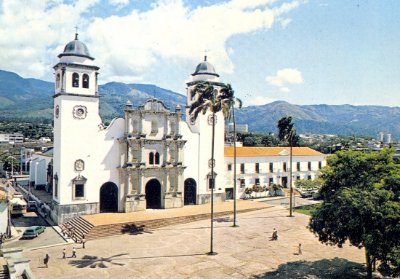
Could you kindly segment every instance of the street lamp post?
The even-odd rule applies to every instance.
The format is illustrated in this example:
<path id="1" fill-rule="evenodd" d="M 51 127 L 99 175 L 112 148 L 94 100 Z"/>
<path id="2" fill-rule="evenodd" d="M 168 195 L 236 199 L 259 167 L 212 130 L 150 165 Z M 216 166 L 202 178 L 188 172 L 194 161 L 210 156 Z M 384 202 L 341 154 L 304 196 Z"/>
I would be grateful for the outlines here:
<path id="1" fill-rule="evenodd" d="M 215 174 L 214 169 L 215 165 L 214 152 L 214 147 L 215 127 L 215 113 L 213 110 L 212 115 L 212 141 L 211 164 L 211 182 L 209 182 L 211 187 L 211 230 L 210 247 L 210 251 L 206 254 L 210 255 L 214 255 L 218 254 L 213 250 L 213 231 L 214 227 L 213 223 L 214 215 L 214 196 L 215 178 Z"/>
<path id="2" fill-rule="evenodd" d="M 233 227 L 238 227 L 237 223 L 236 225 L 237 217 L 237 212 L 236 197 L 237 189 L 236 170 L 236 161 L 237 157 L 236 150 L 236 129 L 235 112 L 233 104 L 232 106 L 232 110 L 234 137 L 233 141 L 234 151 L 234 168 L 233 166 L 234 172 L 234 192 L 233 196 L 234 202 L 234 214 Z"/>
<path id="3" fill-rule="evenodd" d="M 11 238 L 11 220 L 10 203 L 10 188 L 9 184 L 7 184 L 6 189 L 7 193 L 6 194 L 6 200 L 8 216 L 7 215 L 8 220 L 7 221 L 6 234 L 7 238 Z"/>

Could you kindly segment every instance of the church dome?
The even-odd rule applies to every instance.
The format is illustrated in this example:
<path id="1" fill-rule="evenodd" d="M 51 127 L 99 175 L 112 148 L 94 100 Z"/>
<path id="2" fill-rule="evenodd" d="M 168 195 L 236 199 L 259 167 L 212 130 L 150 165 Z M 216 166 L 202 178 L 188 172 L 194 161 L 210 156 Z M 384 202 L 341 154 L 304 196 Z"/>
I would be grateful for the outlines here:
<path id="1" fill-rule="evenodd" d="M 200 75 L 212 75 L 218 77 L 220 76 L 216 73 L 214 66 L 208 62 L 207 61 L 207 56 L 205 56 L 204 59 L 204 61 L 197 65 L 195 72 L 191 75 L 193 76 Z"/>
<path id="2" fill-rule="evenodd" d="M 78 35 L 76 32 L 75 37 L 75 39 L 67 44 L 64 49 L 64 52 L 58 55 L 59 59 L 60 58 L 64 56 L 76 56 L 88 58 L 92 60 L 94 60 L 94 58 L 90 56 L 87 46 L 85 44 L 78 40 Z"/>

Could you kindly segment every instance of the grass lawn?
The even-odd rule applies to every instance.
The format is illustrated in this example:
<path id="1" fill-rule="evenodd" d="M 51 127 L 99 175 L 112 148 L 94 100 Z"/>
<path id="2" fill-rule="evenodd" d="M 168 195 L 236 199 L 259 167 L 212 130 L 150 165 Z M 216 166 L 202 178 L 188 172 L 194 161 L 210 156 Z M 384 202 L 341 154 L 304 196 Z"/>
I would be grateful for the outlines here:
<path id="1" fill-rule="evenodd" d="M 300 213 L 308 215 L 311 215 L 313 211 L 314 211 L 320 207 L 322 205 L 318 203 L 319 204 L 306 205 L 294 208 L 294 211 Z"/>

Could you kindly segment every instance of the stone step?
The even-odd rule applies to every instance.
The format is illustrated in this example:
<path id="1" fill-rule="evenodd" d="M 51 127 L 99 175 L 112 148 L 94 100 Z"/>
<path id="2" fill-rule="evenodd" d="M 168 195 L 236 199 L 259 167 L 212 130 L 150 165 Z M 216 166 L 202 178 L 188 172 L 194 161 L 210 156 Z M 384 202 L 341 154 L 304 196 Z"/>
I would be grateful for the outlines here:
<path id="1" fill-rule="evenodd" d="M 67 232 L 68 235 L 77 242 L 81 241 L 83 235 L 86 235 L 85 236 L 91 231 L 94 226 L 86 220 L 78 216 L 63 224 L 61 226 L 62 229 Z M 73 232 L 73 234 L 72 235 L 71 230 L 66 229 L 68 228 L 72 228 Z"/>
<path id="2" fill-rule="evenodd" d="M 205 214 L 192 215 L 186 216 L 182 216 L 170 218 L 149 220 L 143 221 L 134 222 L 103 225 L 93 227 L 90 231 L 85 237 L 88 241 L 89 240 L 115 235 L 126 234 L 124 233 L 137 234 L 142 233 L 146 231 L 150 231 L 158 228 L 172 225 L 188 223 L 200 220 L 205 220 L 210 218 L 210 213 Z M 214 213 L 214 221 L 219 221 L 216 219 L 226 216 L 231 215 L 232 211 L 227 212 L 220 212 Z M 260 208 L 251 208 L 238 211 L 238 213 L 250 212 L 251 211 L 257 210 Z"/>
<path id="3" fill-rule="evenodd" d="M 7 265 L 3 265 L 5 266 L 0 267 L 0 279 L 9 279 L 10 277 L 9 278 L 9 273 Z"/>

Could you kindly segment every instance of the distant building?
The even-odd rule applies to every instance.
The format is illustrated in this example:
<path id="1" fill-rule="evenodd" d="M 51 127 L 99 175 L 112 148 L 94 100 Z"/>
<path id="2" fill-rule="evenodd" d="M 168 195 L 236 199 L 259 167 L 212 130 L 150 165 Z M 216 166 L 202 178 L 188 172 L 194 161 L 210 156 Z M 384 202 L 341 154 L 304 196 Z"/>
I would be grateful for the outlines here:
<path id="1" fill-rule="evenodd" d="M 378 140 L 383 143 L 384 141 L 384 133 L 383 132 L 379 132 L 378 136 Z"/>
<path id="2" fill-rule="evenodd" d="M 40 143 L 50 143 L 51 141 L 52 140 L 48 137 L 41 137 L 39 140 Z"/>
<path id="3" fill-rule="evenodd" d="M 51 193 L 52 191 L 52 184 L 53 180 L 52 173 L 52 169 L 53 149 L 50 149 L 45 152 L 41 153 L 42 152 L 32 154 L 29 161 L 29 170 L 30 168 L 29 177 L 29 183 L 36 189 L 44 189 Z"/>
<path id="4" fill-rule="evenodd" d="M 34 149 L 30 148 L 27 148 L 23 147 L 20 152 L 21 164 L 21 170 L 26 172 L 29 171 L 30 163 L 31 160 L 34 153 Z"/>
<path id="5" fill-rule="evenodd" d="M 379 132 L 378 137 L 378 139 L 381 143 L 388 144 L 392 143 L 392 135 L 389 133 L 385 134 L 384 132 Z"/>
<path id="6" fill-rule="evenodd" d="M 239 133 L 247 133 L 248 131 L 248 124 L 236 124 L 236 132 Z M 233 123 L 229 123 L 225 126 L 226 132 L 231 133 L 234 131 Z"/>
<path id="7" fill-rule="evenodd" d="M 24 139 L 24 138 L 23 134 L 19 133 L 14 133 L 10 134 L 0 134 L 0 143 L 6 143 L 10 144 L 23 143 Z"/>
<path id="8" fill-rule="evenodd" d="M 388 144 L 392 143 L 392 136 L 389 132 L 389 134 L 386 134 L 385 143 Z"/>
<path id="9" fill-rule="evenodd" d="M 236 174 L 240 196 L 245 189 L 254 186 L 268 186 L 272 184 L 277 184 L 286 187 L 290 187 L 290 178 L 289 147 L 237 147 Z M 292 183 L 294 186 L 294 181 L 300 179 L 314 179 L 322 167 L 326 166 L 326 155 L 307 147 L 294 147 L 292 160 Z M 233 147 L 225 147 L 225 191 L 233 190 L 233 154 L 234 150 Z"/>

